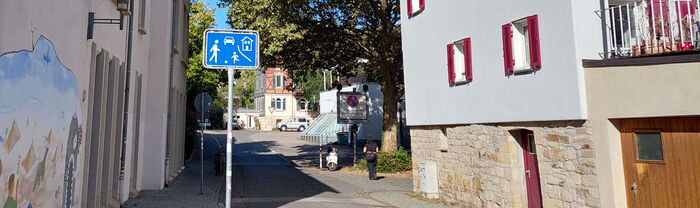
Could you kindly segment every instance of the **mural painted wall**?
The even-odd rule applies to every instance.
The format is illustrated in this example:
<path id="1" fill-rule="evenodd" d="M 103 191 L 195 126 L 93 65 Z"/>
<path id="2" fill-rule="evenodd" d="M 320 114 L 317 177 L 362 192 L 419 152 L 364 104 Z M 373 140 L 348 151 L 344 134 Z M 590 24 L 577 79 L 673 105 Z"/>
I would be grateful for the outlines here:
<path id="1" fill-rule="evenodd" d="M 82 149 L 82 129 L 80 100 L 75 74 L 60 62 L 54 46 L 49 40 L 42 36 L 36 42 L 33 49 L 0 54 L 0 204 L 4 207 L 71 207 L 74 203 L 74 194 L 81 191 L 75 189 L 80 186 L 76 184 L 81 173 L 78 169 L 78 159 Z"/>

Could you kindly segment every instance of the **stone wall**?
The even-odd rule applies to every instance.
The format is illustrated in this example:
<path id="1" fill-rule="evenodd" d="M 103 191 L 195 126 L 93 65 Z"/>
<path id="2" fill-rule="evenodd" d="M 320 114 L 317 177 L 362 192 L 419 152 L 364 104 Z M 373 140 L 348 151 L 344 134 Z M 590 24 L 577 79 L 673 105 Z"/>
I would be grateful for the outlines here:
<path id="1" fill-rule="evenodd" d="M 592 138 L 592 129 L 587 121 L 557 121 L 551 122 L 504 123 L 460 126 L 419 126 L 411 127 L 413 167 L 414 191 L 420 192 L 419 164 L 423 162 L 435 162 L 438 167 L 439 196 L 448 201 L 455 202 L 464 207 L 527 207 L 527 197 L 522 150 L 519 143 L 519 130 L 524 129 L 534 131 L 540 178 L 542 197 L 544 207 L 600 207 L 596 169 L 595 153 Z"/>

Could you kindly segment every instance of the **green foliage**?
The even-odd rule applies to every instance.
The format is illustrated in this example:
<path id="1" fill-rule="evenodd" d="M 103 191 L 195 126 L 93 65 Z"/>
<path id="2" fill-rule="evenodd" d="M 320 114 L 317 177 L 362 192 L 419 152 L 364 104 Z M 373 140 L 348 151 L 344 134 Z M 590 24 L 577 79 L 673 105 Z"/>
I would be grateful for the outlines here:
<path id="1" fill-rule="evenodd" d="M 196 95 L 202 92 L 206 92 L 216 99 L 217 95 L 217 89 L 223 82 L 226 78 L 224 71 L 217 70 L 205 69 L 202 64 L 202 52 L 203 34 L 205 30 L 214 26 L 214 8 L 209 6 L 208 4 L 199 0 L 193 0 L 190 2 L 189 31 L 189 37 L 188 41 L 189 45 L 188 53 L 189 57 L 188 62 L 188 68 L 186 73 L 187 83 L 188 104 L 191 105 Z"/>
<path id="2" fill-rule="evenodd" d="M 324 69 L 332 70 L 333 76 L 343 76 L 354 75 L 360 69 L 368 74 L 371 79 L 380 82 L 384 96 L 384 131 L 393 136 L 397 122 L 396 116 L 397 112 L 396 105 L 403 90 L 403 80 L 399 0 L 327 0 L 323 1 L 311 0 L 220 0 L 229 7 L 228 22 L 232 28 L 258 30 L 260 35 L 261 53 L 261 65 L 266 66 L 280 66 L 286 69 L 288 75 L 296 85 L 289 85 L 293 88 L 300 86 L 306 90 L 311 98 L 317 94 L 314 90 L 319 72 Z M 393 151 L 397 146 L 393 143 L 386 142 L 384 149 Z"/>
<path id="3" fill-rule="evenodd" d="M 378 172 L 393 173 L 411 170 L 412 166 L 411 159 L 411 154 L 407 151 L 402 148 L 404 147 L 399 147 L 399 149 L 395 151 L 389 152 L 379 152 L 378 157 Z"/>
<path id="4" fill-rule="evenodd" d="M 218 106 L 212 106 L 212 107 L 210 111 L 210 118 L 211 124 L 213 129 L 224 129 L 226 128 L 223 118 L 224 113 L 224 109 L 222 107 Z"/>
<path id="5" fill-rule="evenodd" d="M 320 100 L 320 93 L 323 89 L 323 74 L 317 71 L 308 71 L 306 76 L 308 77 L 304 83 L 300 85 L 301 90 L 302 89 L 304 93 L 304 97 L 309 101 L 313 103 L 319 102 Z"/>
<path id="6" fill-rule="evenodd" d="M 255 87 L 255 76 L 254 78 L 255 72 L 253 71 L 241 71 L 240 76 L 236 81 L 234 87 L 234 95 L 239 97 L 242 99 L 241 103 L 241 107 L 246 108 L 251 107 L 253 103 L 253 98 Z"/>
<path id="7" fill-rule="evenodd" d="M 402 148 L 404 147 L 399 147 L 399 149 L 395 151 L 389 152 L 378 152 L 378 158 L 377 171 L 381 173 L 395 173 L 412 170 L 412 165 L 411 154 L 407 151 Z M 367 170 L 367 161 L 363 158 L 358 160 L 355 167 L 363 170 Z"/>

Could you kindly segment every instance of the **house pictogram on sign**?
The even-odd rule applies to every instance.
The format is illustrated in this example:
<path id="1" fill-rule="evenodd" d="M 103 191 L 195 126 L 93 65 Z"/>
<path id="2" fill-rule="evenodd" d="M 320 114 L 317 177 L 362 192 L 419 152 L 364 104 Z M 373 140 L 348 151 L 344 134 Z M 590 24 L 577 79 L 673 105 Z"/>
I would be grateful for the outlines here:
<path id="1" fill-rule="evenodd" d="M 241 40 L 242 44 L 242 51 L 252 51 L 253 49 L 253 40 L 250 38 L 246 36 Z"/>

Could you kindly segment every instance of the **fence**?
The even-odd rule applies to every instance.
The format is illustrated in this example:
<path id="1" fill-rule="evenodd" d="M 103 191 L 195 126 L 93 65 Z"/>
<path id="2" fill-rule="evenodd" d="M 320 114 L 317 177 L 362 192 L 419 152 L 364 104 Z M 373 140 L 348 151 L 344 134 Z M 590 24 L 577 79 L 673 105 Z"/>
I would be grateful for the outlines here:
<path id="1" fill-rule="evenodd" d="M 605 51 L 600 55 L 606 58 L 614 58 L 636 56 L 686 50 L 698 49 L 699 33 L 700 22 L 698 20 L 700 0 L 644 0 L 631 3 L 612 5 L 605 9 L 596 11 L 599 16 L 605 21 Z"/>

